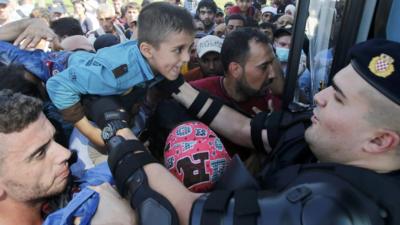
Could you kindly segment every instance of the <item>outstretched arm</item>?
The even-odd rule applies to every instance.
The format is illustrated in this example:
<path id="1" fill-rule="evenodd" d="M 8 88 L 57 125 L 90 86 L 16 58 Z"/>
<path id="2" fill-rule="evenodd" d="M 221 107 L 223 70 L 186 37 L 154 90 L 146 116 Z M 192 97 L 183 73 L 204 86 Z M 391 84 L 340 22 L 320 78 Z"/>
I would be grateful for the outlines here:
<path id="1" fill-rule="evenodd" d="M 251 127 L 250 125 L 251 119 L 237 112 L 231 108 L 224 105 L 218 113 L 210 123 L 210 127 L 217 132 L 231 141 L 239 145 L 247 147 L 254 148 L 252 141 L 251 134 Z M 185 81 L 179 88 L 180 92 L 177 94 L 173 94 L 173 97 L 187 108 L 189 108 L 195 101 L 199 94 L 199 91 L 194 88 Z M 203 116 L 214 100 L 210 98 L 208 99 L 197 115 L 200 119 Z M 267 134 L 267 130 L 265 128 L 262 132 L 262 139 L 264 144 L 264 148 L 268 151 L 271 149 L 268 142 Z"/>
<path id="2" fill-rule="evenodd" d="M 49 25 L 44 19 L 38 18 L 31 18 L 29 19 L 24 19 L 9 23 L 5 25 L 0 28 L 0 40 L 12 42 L 16 45 L 20 45 L 21 48 L 34 48 L 40 41 L 42 39 L 52 42 L 54 41 L 57 42 L 57 36 L 52 30 Z"/>

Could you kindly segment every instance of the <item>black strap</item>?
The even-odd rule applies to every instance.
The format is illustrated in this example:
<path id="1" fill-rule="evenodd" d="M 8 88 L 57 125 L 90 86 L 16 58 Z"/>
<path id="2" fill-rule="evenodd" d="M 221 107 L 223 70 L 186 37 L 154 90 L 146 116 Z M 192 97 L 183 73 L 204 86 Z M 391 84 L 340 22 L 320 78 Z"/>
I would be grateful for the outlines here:
<path id="1" fill-rule="evenodd" d="M 147 151 L 147 150 L 144 145 L 140 141 L 136 140 L 118 140 L 119 139 L 117 138 L 121 136 L 115 136 L 114 139 L 110 140 L 108 144 L 109 152 L 108 163 L 110 166 L 111 173 L 114 173 L 119 161 L 125 157 L 126 155 L 131 153 L 134 151 Z M 119 141 L 115 144 L 112 140 L 117 140 Z"/>
<path id="2" fill-rule="evenodd" d="M 205 92 L 201 91 L 199 91 L 199 94 L 198 94 L 193 102 L 188 109 L 188 112 L 192 115 L 197 117 L 198 114 L 205 104 L 209 96 L 210 95 Z"/>
<path id="3" fill-rule="evenodd" d="M 204 210 L 201 219 L 201 225 L 214 225 L 220 224 L 220 220 L 221 220 L 224 214 L 225 209 L 229 200 L 231 197 L 232 192 L 231 191 L 219 190 L 215 190 L 210 194 L 205 202 L 204 206 Z"/>
<path id="4" fill-rule="evenodd" d="M 179 75 L 177 79 L 173 80 L 169 80 L 164 77 L 161 81 L 156 84 L 162 91 L 169 95 L 170 95 L 173 93 L 177 94 L 180 92 L 179 88 L 185 81 L 182 75 Z M 163 75 L 158 75 L 161 76 Z"/>
<path id="5" fill-rule="evenodd" d="M 280 125 L 281 119 L 283 115 L 283 112 L 272 112 L 267 118 L 264 125 L 267 130 L 268 136 L 268 140 L 269 144 L 273 150 L 275 148 L 279 140 L 280 134 Z"/>
<path id="6" fill-rule="evenodd" d="M 210 106 L 201 118 L 200 118 L 202 122 L 203 122 L 208 125 L 211 123 L 219 112 L 223 105 L 223 104 L 220 100 L 216 99 L 213 99 L 213 101 Z"/>
<path id="7" fill-rule="evenodd" d="M 251 129 L 251 137 L 253 145 L 256 150 L 260 152 L 266 152 L 265 147 L 264 149 L 264 144 L 262 140 L 262 131 L 264 128 L 264 123 L 269 113 L 265 112 L 261 112 L 257 114 L 256 114 L 254 118 L 252 119 L 250 123 Z"/>
<path id="8" fill-rule="evenodd" d="M 260 214 L 260 210 L 257 199 L 257 194 L 256 190 L 240 190 L 236 192 L 235 193 L 235 197 L 234 220 L 234 225 L 240 225 L 244 224 L 249 225 L 256 225 L 257 223 L 257 218 Z"/>
<path id="9" fill-rule="evenodd" d="M 135 171 L 150 163 L 155 163 L 156 161 L 150 154 L 147 150 L 146 151 L 138 153 L 133 153 L 133 152 L 129 154 L 124 156 L 118 164 L 118 165 L 115 170 L 114 174 L 117 188 L 118 188 L 123 196 L 127 190 L 125 190 L 126 186 L 125 184 L 127 180 L 132 174 Z"/>

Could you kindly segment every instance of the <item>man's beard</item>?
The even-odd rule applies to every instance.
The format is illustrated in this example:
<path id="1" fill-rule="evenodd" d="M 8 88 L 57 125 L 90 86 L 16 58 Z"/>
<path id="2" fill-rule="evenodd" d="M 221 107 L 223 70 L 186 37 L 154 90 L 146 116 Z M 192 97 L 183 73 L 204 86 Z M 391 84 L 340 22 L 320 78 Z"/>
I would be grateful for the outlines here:
<path id="1" fill-rule="evenodd" d="M 248 84 L 244 75 L 243 75 L 241 79 L 241 80 L 236 83 L 236 92 L 245 97 L 245 99 L 249 99 L 253 97 L 265 96 L 267 88 L 266 88 L 271 82 L 272 84 L 272 79 L 270 79 L 266 80 L 266 81 L 259 90 L 251 88 Z"/>

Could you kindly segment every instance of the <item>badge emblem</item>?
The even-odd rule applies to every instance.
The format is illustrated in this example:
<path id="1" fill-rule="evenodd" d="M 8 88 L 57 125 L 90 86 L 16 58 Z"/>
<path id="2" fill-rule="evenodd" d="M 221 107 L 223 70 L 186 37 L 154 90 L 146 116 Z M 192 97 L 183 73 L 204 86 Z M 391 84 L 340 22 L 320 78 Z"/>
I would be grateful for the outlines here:
<path id="1" fill-rule="evenodd" d="M 369 69 L 374 75 L 385 78 L 393 74 L 394 70 L 394 64 L 393 66 L 394 60 L 391 56 L 390 56 L 386 54 L 382 54 L 379 56 L 373 57 L 369 64 Z"/>

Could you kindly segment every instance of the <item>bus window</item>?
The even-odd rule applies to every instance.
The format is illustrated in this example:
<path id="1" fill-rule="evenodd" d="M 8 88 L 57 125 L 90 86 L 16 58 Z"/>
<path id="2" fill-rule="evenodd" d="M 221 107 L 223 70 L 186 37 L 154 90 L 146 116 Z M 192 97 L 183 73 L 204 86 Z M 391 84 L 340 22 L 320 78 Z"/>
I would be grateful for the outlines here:
<path id="1" fill-rule="evenodd" d="M 307 71 L 300 76 L 298 82 L 301 93 L 308 99 L 308 103 L 312 103 L 312 99 L 315 93 L 322 89 L 327 85 L 337 39 L 338 32 L 343 18 L 344 8 L 346 0 L 310 0 L 309 15 L 306 26 L 306 34 L 309 40 L 309 71 Z"/>

